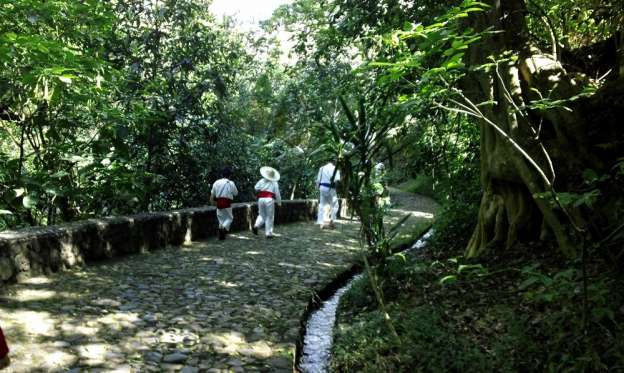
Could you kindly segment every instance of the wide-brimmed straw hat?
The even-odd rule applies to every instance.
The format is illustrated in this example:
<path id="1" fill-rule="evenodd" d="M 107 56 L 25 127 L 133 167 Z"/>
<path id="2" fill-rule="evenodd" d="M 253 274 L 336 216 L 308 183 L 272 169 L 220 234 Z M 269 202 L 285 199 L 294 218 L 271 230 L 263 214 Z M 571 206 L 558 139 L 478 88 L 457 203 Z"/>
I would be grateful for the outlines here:
<path id="1" fill-rule="evenodd" d="M 278 171 L 271 167 L 265 166 L 260 168 L 260 170 L 261 176 L 270 181 L 277 181 L 280 179 L 280 175 Z"/>

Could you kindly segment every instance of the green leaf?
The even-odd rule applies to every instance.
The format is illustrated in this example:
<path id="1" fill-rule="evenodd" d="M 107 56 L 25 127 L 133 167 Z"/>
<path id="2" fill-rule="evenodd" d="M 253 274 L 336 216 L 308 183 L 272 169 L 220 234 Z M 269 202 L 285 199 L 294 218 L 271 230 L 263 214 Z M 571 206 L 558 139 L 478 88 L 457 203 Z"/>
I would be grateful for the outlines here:
<path id="1" fill-rule="evenodd" d="M 458 273 L 470 272 L 477 271 L 481 272 L 485 270 L 485 268 L 480 264 L 476 264 L 472 265 L 459 265 L 458 269 Z"/>
<path id="2" fill-rule="evenodd" d="M 62 75 L 57 77 L 62 82 L 66 84 L 71 84 L 73 79 L 76 77 L 72 75 Z"/>
<path id="3" fill-rule="evenodd" d="M 457 280 L 457 276 L 455 275 L 448 275 L 439 280 L 440 285 L 445 285 L 455 283 Z"/>
<path id="4" fill-rule="evenodd" d="M 540 281 L 540 278 L 536 276 L 532 276 L 527 279 L 520 284 L 519 287 L 520 290 L 524 290 L 526 289 L 532 285 Z"/>
<path id="5" fill-rule="evenodd" d="M 50 175 L 50 177 L 55 178 L 61 178 L 69 175 L 69 173 L 65 171 L 62 170 Z"/>
<path id="6" fill-rule="evenodd" d="M 7 40 L 8 41 L 13 42 L 17 40 L 17 34 L 16 34 L 13 32 L 8 32 L 4 34 L 4 36 Z"/>
<path id="7" fill-rule="evenodd" d="M 35 197 L 31 196 L 25 196 L 22 201 L 24 207 L 29 209 L 35 207 L 37 202 L 37 200 Z"/>

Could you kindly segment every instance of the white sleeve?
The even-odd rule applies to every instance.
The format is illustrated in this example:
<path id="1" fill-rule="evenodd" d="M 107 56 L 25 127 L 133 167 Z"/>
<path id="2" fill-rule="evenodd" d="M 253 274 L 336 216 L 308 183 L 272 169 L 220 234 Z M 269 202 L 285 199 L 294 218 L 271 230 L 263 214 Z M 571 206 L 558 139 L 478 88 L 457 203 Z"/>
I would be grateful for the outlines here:
<path id="1" fill-rule="evenodd" d="M 262 180 L 259 180 L 255 185 L 254 189 L 256 190 L 254 191 L 259 191 L 261 187 Z"/>
<path id="2" fill-rule="evenodd" d="M 320 168 L 319 169 L 319 173 L 318 171 L 317 179 L 316 181 L 317 185 L 321 183 L 322 179 L 322 175 L 323 167 L 322 167 Z"/>
<path id="3" fill-rule="evenodd" d="M 237 188 L 234 182 L 231 182 L 231 192 L 233 196 L 235 196 L 239 193 L 238 192 Z"/>
<path id="4" fill-rule="evenodd" d="M 335 178 L 334 181 L 336 182 L 340 181 L 340 171 L 338 170 L 336 170 Z"/>
<path id="5" fill-rule="evenodd" d="M 275 191 L 276 201 L 277 203 L 281 203 L 281 197 L 278 183 L 276 182 L 274 182 L 274 187 Z"/>

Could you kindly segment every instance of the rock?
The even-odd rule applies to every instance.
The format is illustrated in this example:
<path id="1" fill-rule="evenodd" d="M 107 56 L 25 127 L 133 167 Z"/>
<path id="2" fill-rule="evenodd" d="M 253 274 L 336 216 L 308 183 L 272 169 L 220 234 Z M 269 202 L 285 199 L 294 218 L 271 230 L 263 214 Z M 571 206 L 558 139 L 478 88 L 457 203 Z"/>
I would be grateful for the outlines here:
<path id="1" fill-rule="evenodd" d="M 0 259 L 0 281 L 5 281 L 9 279 L 13 276 L 14 272 L 14 270 L 13 266 L 11 262 L 8 258 L 3 257 L 1 258 Z"/>
<path id="2" fill-rule="evenodd" d="M 145 360 L 148 361 L 159 362 L 162 360 L 163 356 L 161 353 L 153 351 L 148 351 L 144 356 Z"/>
<path id="3" fill-rule="evenodd" d="M 106 351 L 105 357 L 107 360 L 108 361 L 121 362 L 125 360 L 125 356 L 123 354 L 115 352 L 109 351 L 107 353 Z"/>
<path id="4" fill-rule="evenodd" d="M 119 366 L 109 372 L 110 373 L 130 373 L 134 371 L 130 365 L 126 364 Z"/>
<path id="5" fill-rule="evenodd" d="M 198 373 L 199 371 L 200 370 L 196 367 L 190 366 L 186 366 L 179 372 L 182 373 Z"/>
<path id="6" fill-rule="evenodd" d="M 157 317 L 155 315 L 151 314 L 146 314 L 142 319 L 146 322 L 150 323 L 154 323 L 157 322 Z"/>
<path id="7" fill-rule="evenodd" d="M 55 341 L 53 344 L 54 347 L 61 348 L 66 348 L 71 346 L 71 343 L 70 343 L 66 341 Z"/>
<path id="8" fill-rule="evenodd" d="M 97 299 L 92 302 L 94 304 L 99 306 L 112 307 L 118 307 L 122 304 L 120 302 L 112 299 L 102 298 L 101 299 Z"/>
<path id="9" fill-rule="evenodd" d="M 267 361 L 271 366 L 276 368 L 285 369 L 291 368 L 292 364 L 291 360 L 283 357 L 273 357 Z"/>
<path id="10" fill-rule="evenodd" d="M 122 305 L 118 308 L 122 311 L 128 311 L 133 310 L 138 308 L 138 306 L 136 304 L 132 303 L 129 303 Z"/>
<path id="11" fill-rule="evenodd" d="M 163 372 L 179 372 L 182 368 L 183 366 L 179 364 L 167 364 L 165 363 L 160 365 L 160 371 Z"/>
<path id="12" fill-rule="evenodd" d="M 166 363 L 180 363 L 186 361 L 188 358 L 188 356 L 184 354 L 179 352 L 174 352 L 176 353 L 169 354 L 165 356 L 164 357 L 163 361 Z"/>
<path id="13" fill-rule="evenodd" d="M 231 359 L 227 361 L 227 364 L 230 366 L 242 366 L 243 364 L 243 362 L 241 360 L 237 359 Z"/>
<path id="14" fill-rule="evenodd" d="M 250 345 L 249 348 L 239 349 L 239 353 L 244 356 L 262 359 L 265 359 L 271 357 L 273 352 L 270 346 L 265 342 L 257 342 Z"/>

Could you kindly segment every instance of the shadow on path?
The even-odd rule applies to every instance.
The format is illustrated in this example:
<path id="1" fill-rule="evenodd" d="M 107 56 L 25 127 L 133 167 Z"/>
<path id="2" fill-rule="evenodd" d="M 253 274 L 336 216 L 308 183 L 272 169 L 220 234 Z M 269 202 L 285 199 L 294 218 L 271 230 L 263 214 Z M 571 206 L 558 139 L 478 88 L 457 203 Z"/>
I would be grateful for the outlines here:
<path id="1" fill-rule="evenodd" d="M 361 253 L 357 239 L 358 223 L 342 219 L 335 230 L 321 230 L 311 222 L 276 226 L 277 239 L 269 240 L 244 232 L 233 233 L 226 241 L 209 240 L 177 248 L 169 248 L 44 277 L 37 277 L 11 287 L 0 299 L 0 322 L 10 342 L 13 364 L 6 372 L 96 371 L 143 372 L 175 371 L 194 372 L 291 372 L 295 341 L 299 333 L 299 321 L 311 294 L 350 266 Z M 412 213 L 418 219 L 409 219 L 405 229 L 431 219 L 436 206 L 431 200 L 392 191 L 398 205 L 389 220 L 398 220 L 404 213 Z"/>

